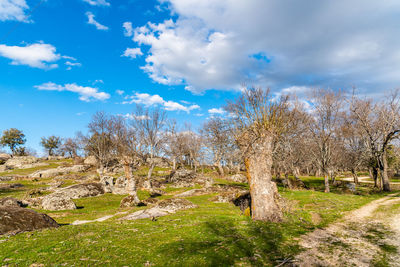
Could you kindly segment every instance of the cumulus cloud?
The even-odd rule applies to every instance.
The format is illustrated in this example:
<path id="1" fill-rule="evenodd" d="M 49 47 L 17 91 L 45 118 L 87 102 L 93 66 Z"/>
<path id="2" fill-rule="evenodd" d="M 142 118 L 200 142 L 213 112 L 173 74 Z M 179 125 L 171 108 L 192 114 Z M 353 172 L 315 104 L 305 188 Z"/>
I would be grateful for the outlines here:
<path id="1" fill-rule="evenodd" d="M 98 30 L 102 30 L 106 31 L 110 28 L 106 26 L 101 24 L 95 20 L 95 15 L 91 12 L 86 12 L 86 15 L 88 19 L 88 22 L 87 23 L 95 26 Z"/>
<path id="2" fill-rule="evenodd" d="M 209 109 L 208 112 L 209 114 L 214 115 L 216 114 L 221 115 L 225 113 L 224 109 L 222 108 L 211 108 L 213 109 Z"/>
<path id="3" fill-rule="evenodd" d="M 133 32 L 134 30 L 132 24 L 132 22 L 124 22 L 123 25 L 124 30 L 124 34 L 126 37 L 130 37 L 133 36 Z"/>
<path id="4" fill-rule="evenodd" d="M 174 101 L 168 101 L 164 100 L 161 96 L 157 95 L 152 95 L 145 93 L 135 93 L 133 96 L 127 97 L 128 101 L 124 101 L 123 104 L 134 104 L 132 103 L 141 104 L 147 106 L 159 105 L 163 106 L 164 109 L 168 111 L 183 111 L 189 113 L 193 110 L 199 109 L 201 108 L 197 104 L 193 104 L 189 106 L 186 106 Z"/>
<path id="5" fill-rule="evenodd" d="M 4 21 L 11 20 L 17 21 L 28 22 L 28 19 L 26 14 L 25 13 L 28 8 L 29 10 L 29 7 L 26 2 L 25 0 L 1 0 L 0 3 L 0 21 Z"/>
<path id="6" fill-rule="evenodd" d="M 119 95 L 123 95 L 125 92 L 122 90 L 116 90 L 116 93 Z"/>
<path id="7" fill-rule="evenodd" d="M 27 65 L 31 67 L 45 69 L 50 69 L 58 67 L 58 65 L 53 63 L 57 61 L 62 57 L 56 53 L 56 48 L 49 44 L 39 43 L 22 46 L 9 46 L 0 44 L 0 56 L 13 60 L 11 62 L 12 65 Z"/>
<path id="8" fill-rule="evenodd" d="M 368 88 L 380 87 L 386 88 L 398 85 L 400 74 L 400 38 L 398 34 L 397 16 L 400 10 L 400 0 L 377 1 L 373 0 L 299 1 L 292 0 L 286 1 L 260 0 L 239 1 L 229 0 L 163 0 L 171 9 L 175 20 L 167 20 L 158 24 L 150 23 L 135 29 L 133 39 L 137 44 L 149 47 L 146 57 L 146 65 L 142 68 L 155 81 L 162 84 L 184 84 L 187 90 L 198 93 L 208 89 L 222 89 L 226 90 L 239 89 L 242 83 L 264 85 L 280 88 L 295 86 L 318 86 L 347 87 L 351 85 Z"/>
<path id="9" fill-rule="evenodd" d="M 128 48 L 123 52 L 125 53 L 121 56 L 132 58 L 133 59 L 137 57 L 138 56 L 144 55 L 143 54 L 140 48 Z"/>
<path id="10" fill-rule="evenodd" d="M 49 83 L 43 83 L 45 84 L 35 86 L 38 90 L 57 91 L 68 91 L 76 93 L 80 95 L 79 99 L 86 102 L 89 102 L 93 100 L 106 100 L 110 98 L 110 94 L 103 92 L 99 92 L 98 88 L 80 86 L 74 83 L 71 84 L 59 85 L 52 82 L 47 82 Z"/>
<path id="11" fill-rule="evenodd" d="M 110 6 L 110 3 L 105 0 L 82 0 L 85 2 L 93 6 Z"/>

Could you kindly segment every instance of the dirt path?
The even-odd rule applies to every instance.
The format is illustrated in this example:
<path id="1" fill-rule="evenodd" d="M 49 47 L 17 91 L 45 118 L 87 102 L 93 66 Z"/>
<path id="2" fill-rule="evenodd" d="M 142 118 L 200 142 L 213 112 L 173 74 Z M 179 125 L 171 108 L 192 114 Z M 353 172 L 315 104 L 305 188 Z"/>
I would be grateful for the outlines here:
<path id="1" fill-rule="evenodd" d="M 368 176 L 364 176 L 362 177 L 358 177 L 358 179 L 359 183 L 363 183 L 374 184 L 374 181 L 370 180 L 371 178 Z M 352 177 L 347 177 L 345 178 L 341 178 L 341 180 L 352 182 L 354 182 L 354 178 Z M 400 185 L 400 182 L 390 182 L 390 184 L 395 185 Z"/>
<path id="2" fill-rule="evenodd" d="M 400 218 L 399 209 L 394 214 L 390 207 L 395 204 L 400 204 L 400 197 L 397 193 L 374 201 L 344 216 L 340 221 L 333 224 L 324 229 L 319 229 L 302 237 L 299 244 L 306 250 L 297 256 L 293 262 L 295 266 L 370 266 L 379 263 L 391 266 L 400 266 Z"/>

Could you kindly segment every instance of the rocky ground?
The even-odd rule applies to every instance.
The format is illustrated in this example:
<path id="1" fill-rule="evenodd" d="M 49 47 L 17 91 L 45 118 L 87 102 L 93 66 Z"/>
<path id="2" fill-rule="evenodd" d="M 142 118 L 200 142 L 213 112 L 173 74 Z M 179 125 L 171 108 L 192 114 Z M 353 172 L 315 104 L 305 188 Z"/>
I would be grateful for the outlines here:
<path id="1" fill-rule="evenodd" d="M 194 171 L 183 169 L 173 172 L 165 165 L 156 168 L 151 182 L 152 190 L 144 189 L 144 182 L 147 172 L 146 165 L 134 170 L 134 176 L 137 183 L 140 206 L 132 205 L 126 190 L 127 181 L 120 166 L 111 167 L 102 178 L 98 176 L 93 158 L 77 161 L 60 158 L 40 159 L 25 157 L 21 158 L 4 158 L 0 175 L 0 261 L 4 265 L 59 264 L 84 266 L 109 264 L 111 257 L 116 266 L 131 265 L 186 265 L 230 265 L 248 266 L 255 265 L 346 266 L 350 263 L 359 266 L 367 266 L 380 263 L 395 266 L 398 261 L 400 206 L 398 195 L 386 196 L 373 193 L 368 186 L 349 189 L 348 183 L 334 188 L 331 194 L 322 193 L 323 181 L 317 178 L 303 178 L 305 185 L 303 189 L 296 186 L 296 190 L 285 188 L 286 182 L 279 187 L 286 220 L 280 224 L 254 223 L 245 215 L 250 202 L 246 177 L 242 174 L 220 177 L 210 169 Z M 59 251 L 63 251 L 61 258 L 57 256 Z"/>

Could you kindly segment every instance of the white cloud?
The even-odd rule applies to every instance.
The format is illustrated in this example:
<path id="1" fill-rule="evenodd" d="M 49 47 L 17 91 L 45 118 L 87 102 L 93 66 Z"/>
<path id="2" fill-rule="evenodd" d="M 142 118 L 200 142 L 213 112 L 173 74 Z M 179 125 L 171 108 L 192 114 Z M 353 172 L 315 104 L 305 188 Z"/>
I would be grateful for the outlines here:
<path id="1" fill-rule="evenodd" d="M 130 37 L 133 36 L 133 31 L 132 22 L 124 22 L 123 25 L 124 30 L 124 34 L 126 37 Z"/>
<path id="2" fill-rule="evenodd" d="M 127 48 L 122 56 L 127 57 L 133 58 L 133 59 L 137 57 L 138 56 L 144 55 L 143 54 L 140 48 Z"/>
<path id="3" fill-rule="evenodd" d="M 110 6 L 110 3 L 105 0 L 82 0 L 85 2 L 93 6 Z"/>
<path id="4" fill-rule="evenodd" d="M 116 90 L 116 93 L 119 95 L 123 95 L 125 92 L 122 90 Z"/>
<path id="5" fill-rule="evenodd" d="M 152 95 L 145 93 L 136 93 L 132 96 L 126 98 L 130 100 L 128 101 L 124 101 L 123 104 L 134 104 L 132 103 L 141 104 L 147 106 L 159 105 L 163 106 L 165 110 L 170 111 L 183 111 L 189 113 L 193 110 L 200 109 L 200 106 L 193 104 L 189 106 L 185 106 L 179 103 L 172 101 L 168 101 L 164 100 L 161 96 L 157 95 Z"/>
<path id="6" fill-rule="evenodd" d="M 72 92 L 77 93 L 80 95 L 79 99 L 86 102 L 89 102 L 93 100 L 105 100 L 110 98 L 110 94 L 103 92 L 99 92 L 99 89 L 97 88 L 88 87 L 80 86 L 74 83 L 70 84 L 60 85 L 50 82 L 40 85 L 34 87 L 38 89 L 38 90 L 59 91 L 68 91 Z"/>
<path id="7" fill-rule="evenodd" d="M 29 7 L 26 2 L 25 0 L 1 0 L 0 3 L 0 21 L 14 20 L 17 21 L 28 22 L 28 19 L 25 13 L 25 11 L 30 8 Z"/>
<path id="8" fill-rule="evenodd" d="M 56 64 L 51 64 L 56 61 L 57 61 L 62 57 L 58 54 L 56 54 L 56 48 L 52 45 L 41 43 L 37 43 L 24 46 L 9 46 L 0 44 L 0 56 L 7 58 L 12 60 L 11 65 L 27 65 L 31 67 L 45 69 L 51 69 L 59 66 Z"/>
<path id="9" fill-rule="evenodd" d="M 222 109 L 224 108 L 211 108 L 213 109 L 210 109 L 209 108 L 208 113 L 213 115 L 217 114 L 221 115 L 225 113 L 226 112 Z"/>
<path id="10" fill-rule="evenodd" d="M 296 1 L 250 0 L 246 1 L 226 0 L 163 0 L 170 8 L 175 20 L 167 20 L 159 24 L 150 23 L 135 29 L 133 38 L 136 43 L 149 47 L 149 51 L 146 55 L 146 65 L 142 68 L 155 81 L 162 84 L 184 84 L 187 90 L 197 93 L 210 89 L 238 90 L 242 83 L 270 86 L 281 88 L 293 86 L 316 86 L 347 87 L 355 84 L 360 87 L 377 88 L 398 87 L 400 74 L 400 37 L 398 33 L 398 14 L 400 10 L 400 1 L 396 0 L 375 1 L 376 0 Z"/>
<path id="11" fill-rule="evenodd" d="M 88 19 L 88 22 L 87 23 L 95 26 L 98 30 L 102 30 L 106 31 L 110 28 L 101 24 L 95 20 L 95 15 L 91 12 L 86 12 L 86 15 Z"/>
<path id="12" fill-rule="evenodd" d="M 82 65 L 81 63 L 77 62 L 66 61 L 65 64 L 65 65 L 69 66 L 67 68 L 67 70 L 71 70 L 73 66 L 74 67 L 81 67 Z"/>

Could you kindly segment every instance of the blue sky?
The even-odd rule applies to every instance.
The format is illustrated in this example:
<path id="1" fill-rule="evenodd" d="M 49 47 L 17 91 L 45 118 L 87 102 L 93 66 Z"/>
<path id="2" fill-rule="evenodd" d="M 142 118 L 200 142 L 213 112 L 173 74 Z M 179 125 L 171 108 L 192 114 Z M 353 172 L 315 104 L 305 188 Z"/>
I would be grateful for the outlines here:
<path id="1" fill-rule="evenodd" d="M 219 113 L 226 100 L 235 98 L 244 84 L 271 87 L 274 92 L 295 92 L 302 96 L 313 87 L 349 88 L 355 84 L 363 94 L 376 96 L 399 85 L 400 69 L 400 2 L 396 0 L 377 1 L 369 0 L 302 1 L 242 0 L 53 0 L 0 0 L 0 99 L 2 114 L 0 118 L 0 131 L 12 127 L 24 130 L 28 140 L 27 145 L 39 151 L 40 137 L 54 134 L 64 137 L 73 136 L 76 131 L 84 131 L 94 112 L 101 110 L 114 114 L 126 114 L 133 111 L 135 103 L 161 107 L 167 110 L 168 116 L 181 123 L 188 122 L 196 128 L 211 115 Z"/>

